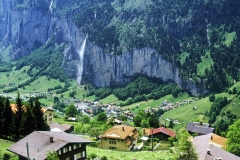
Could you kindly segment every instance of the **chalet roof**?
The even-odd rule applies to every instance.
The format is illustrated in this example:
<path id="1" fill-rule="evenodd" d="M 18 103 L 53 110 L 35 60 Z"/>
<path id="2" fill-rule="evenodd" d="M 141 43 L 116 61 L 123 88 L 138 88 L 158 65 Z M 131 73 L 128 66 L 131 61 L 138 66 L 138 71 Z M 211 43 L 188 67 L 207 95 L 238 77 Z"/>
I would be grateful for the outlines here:
<path id="1" fill-rule="evenodd" d="M 217 158 L 221 157 L 222 159 L 223 160 L 240 160 L 240 157 L 238 157 L 220 148 L 220 146 L 215 144 L 210 141 L 212 141 L 211 139 L 213 135 L 213 141 L 215 136 L 216 139 L 216 135 L 211 133 L 210 134 L 198 136 L 194 137 L 193 141 L 193 145 L 195 146 L 197 153 L 198 151 L 199 156 L 199 160 L 214 160 L 215 156 Z M 220 139 L 224 140 L 224 138 L 218 138 L 221 136 L 217 137 L 218 141 Z M 210 154 L 207 153 L 208 150 L 210 150 Z M 216 140 L 215 142 L 217 142 Z"/>
<path id="2" fill-rule="evenodd" d="M 164 127 L 158 127 L 160 128 L 156 128 L 150 129 L 152 128 L 145 129 L 145 135 L 149 136 L 154 135 L 159 133 L 163 133 L 164 134 L 172 137 L 176 137 L 176 132 L 171 130 Z"/>
<path id="3" fill-rule="evenodd" d="M 210 154 L 206 154 L 204 160 L 214 160 L 216 158 L 220 158 L 221 156 L 222 160 L 240 160 L 240 157 L 237 156 L 229 152 L 227 152 L 227 151 L 217 147 L 215 145 L 211 144 L 209 147 L 210 151 Z"/>
<path id="4" fill-rule="evenodd" d="M 70 134 L 63 132 L 40 131 L 35 131 L 30 134 L 17 142 L 7 149 L 8 150 L 14 153 L 24 157 L 27 157 L 27 152 L 26 145 L 28 142 L 29 150 L 29 157 L 32 158 L 37 157 L 42 160 L 46 159 L 46 156 L 49 151 L 57 151 L 63 147 L 67 144 L 72 143 L 91 143 L 92 141 L 82 138 L 72 134 Z M 51 144 L 50 140 L 50 137 L 53 137 L 53 141 Z"/>
<path id="5" fill-rule="evenodd" d="M 214 129 L 214 128 L 209 127 L 209 124 L 204 123 L 200 124 L 199 122 L 189 122 L 186 128 L 186 130 L 190 131 L 191 132 L 201 134 L 205 134 L 212 133 Z"/>
<path id="6" fill-rule="evenodd" d="M 128 136 L 130 136 L 134 135 L 134 137 L 138 136 L 138 133 L 137 136 L 135 132 L 137 132 L 135 127 L 128 126 L 124 125 L 118 125 L 116 126 L 115 126 L 107 130 L 106 132 L 102 134 L 102 138 L 109 138 L 120 139 L 124 139 Z"/>
<path id="7" fill-rule="evenodd" d="M 54 129 L 58 128 L 60 131 L 64 131 L 64 132 L 68 130 L 72 127 L 74 126 L 72 125 L 64 124 L 60 124 L 56 122 L 50 124 L 49 125 L 52 131 L 52 129 Z"/>
<path id="8" fill-rule="evenodd" d="M 54 111 L 54 109 L 48 108 L 44 108 L 42 107 L 43 114 L 44 113 L 47 111 Z"/>

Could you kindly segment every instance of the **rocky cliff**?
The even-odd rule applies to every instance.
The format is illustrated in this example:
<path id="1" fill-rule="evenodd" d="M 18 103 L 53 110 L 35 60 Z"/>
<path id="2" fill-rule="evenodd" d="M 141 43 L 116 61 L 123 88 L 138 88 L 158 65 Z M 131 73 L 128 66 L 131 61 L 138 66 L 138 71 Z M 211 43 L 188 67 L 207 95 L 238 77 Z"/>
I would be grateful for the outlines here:
<path id="1" fill-rule="evenodd" d="M 0 3 L 0 21 L 2 25 L 0 27 L 0 52 L 4 51 L 6 48 L 10 48 L 10 55 L 13 60 L 21 58 L 28 55 L 40 46 L 44 44 L 53 36 L 56 38 L 56 46 L 66 43 L 68 44 L 64 52 L 64 57 L 62 65 L 68 77 L 77 78 L 77 72 L 79 69 L 80 58 L 78 55 L 84 41 L 86 34 L 80 32 L 76 26 L 71 21 L 54 17 L 50 14 L 43 13 L 32 8 L 21 10 L 14 8 L 14 1 L 8 1 L 2 0 Z M 161 57 L 161 53 L 157 53 L 154 49 L 148 48 L 137 49 L 137 50 L 126 52 L 120 55 L 113 55 L 108 53 L 104 53 L 102 49 L 87 40 L 84 56 L 83 64 L 82 83 L 90 83 L 98 87 L 113 85 L 117 85 L 117 86 L 126 84 L 131 81 L 131 78 L 137 75 L 142 74 L 152 77 L 160 78 L 165 81 L 171 80 L 177 83 L 181 87 L 185 89 L 194 95 L 202 94 L 206 92 L 202 84 L 197 84 L 187 81 L 182 80 L 179 76 L 179 70 L 171 63 L 165 60 Z"/>

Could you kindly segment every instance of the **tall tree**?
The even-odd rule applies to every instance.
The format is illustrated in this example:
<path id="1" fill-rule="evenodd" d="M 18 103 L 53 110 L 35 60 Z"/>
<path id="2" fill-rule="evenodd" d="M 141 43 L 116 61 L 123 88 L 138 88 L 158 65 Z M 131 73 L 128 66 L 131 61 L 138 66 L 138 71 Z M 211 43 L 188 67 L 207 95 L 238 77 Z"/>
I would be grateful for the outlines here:
<path id="1" fill-rule="evenodd" d="M 105 112 L 101 112 L 103 113 L 99 113 L 97 116 L 97 121 L 104 123 L 108 122 L 107 121 L 107 116 Z"/>
<path id="2" fill-rule="evenodd" d="M 3 114 L 2 115 L 4 107 L 3 100 L 5 98 L 1 97 L 0 98 L 0 121 L 3 117 L 2 118 Z M 2 126 L 1 124 L 0 127 L 0 137 L 2 134 L 2 130 L 3 132 Z"/>
<path id="3" fill-rule="evenodd" d="M 24 114 L 23 115 L 22 125 L 21 129 L 22 127 L 22 132 L 23 136 L 25 136 L 29 134 L 34 131 L 35 127 L 35 118 L 30 107 L 31 106 L 25 106 L 25 110 L 26 110 Z"/>
<path id="4" fill-rule="evenodd" d="M 39 101 L 39 99 L 40 98 L 36 97 L 35 102 L 35 104 L 33 108 L 33 113 L 35 117 L 35 130 L 42 131 L 46 130 L 50 130 L 50 129 L 44 118 L 44 114 L 42 109 L 41 104 Z"/>
<path id="5" fill-rule="evenodd" d="M 13 115 L 13 119 L 12 123 L 11 130 L 12 135 L 15 140 L 18 140 L 22 134 L 21 132 L 22 128 L 21 127 L 22 119 L 24 112 L 24 108 L 22 103 L 22 99 L 20 98 L 20 94 L 18 91 L 16 101 L 16 109 L 14 114 Z"/>
<path id="6" fill-rule="evenodd" d="M 177 160 L 198 160 L 198 156 L 196 152 L 194 147 L 193 146 L 191 140 L 190 142 L 190 137 L 189 133 L 185 130 L 184 130 L 180 133 L 180 137 L 178 143 L 178 153 L 176 159 Z"/>
<path id="7" fill-rule="evenodd" d="M 3 113 L 2 111 L 1 127 L 2 135 L 9 136 L 10 132 L 10 125 L 8 124 L 12 124 L 12 117 L 13 117 L 12 113 L 13 115 L 12 110 L 10 104 L 10 102 L 8 98 L 6 98 L 4 104 Z"/>
<path id="8" fill-rule="evenodd" d="M 239 118 L 236 122 L 231 125 L 230 125 L 229 129 L 227 133 L 227 150 L 232 153 L 238 156 L 240 156 L 240 134 L 239 130 L 240 126 L 240 120 Z"/>
<path id="9" fill-rule="evenodd" d="M 153 114 L 149 116 L 149 126 L 151 127 L 158 128 L 159 126 L 159 122 L 157 117 Z"/>
<path id="10" fill-rule="evenodd" d="M 72 104 L 66 108 L 66 115 L 70 117 L 75 117 L 76 116 L 78 112 L 76 107 Z"/>

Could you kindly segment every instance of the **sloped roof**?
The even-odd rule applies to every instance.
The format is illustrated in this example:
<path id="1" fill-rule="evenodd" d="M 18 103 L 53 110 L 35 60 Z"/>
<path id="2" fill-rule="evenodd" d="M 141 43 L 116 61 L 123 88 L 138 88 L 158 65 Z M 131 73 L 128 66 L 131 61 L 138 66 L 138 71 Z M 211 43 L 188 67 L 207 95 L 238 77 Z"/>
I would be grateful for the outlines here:
<path id="1" fill-rule="evenodd" d="M 24 157 L 27 157 L 27 152 L 26 145 L 28 142 L 29 150 L 29 154 L 30 158 L 39 157 L 36 159 L 40 159 L 42 160 L 46 159 L 47 156 L 46 156 L 49 151 L 57 151 L 69 143 L 91 143 L 92 141 L 82 138 L 72 134 L 70 134 L 63 132 L 40 131 L 39 131 L 35 131 L 30 134 L 24 138 L 20 140 L 7 149 L 8 150 L 16 154 L 20 155 Z M 53 143 L 50 143 L 50 137 L 53 137 Z"/>
<path id="2" fill-rule="evenodd" d="M 64 132 L 74 126 L 72 125 L 64 124 L 60 124 L 56 122 L 54 122 L 50 124 L 49 125 L 51 129 L 51 130 L 57 128 L 62 131 L 64 131 Z"/>
<path id="3" fill-rule="evenodd" d="M 214 136 L 215 138 L 216 140 L 216 136 L 217 138 L 218 139 L 214 142 L 217 143 L 219 139 L 225 140 L 224 139 L 217 137 L 217 135 L 210 133 L 210 134 L 198 136 L 194 137 L 193 142 L 194 147 L 195 147 L 197 152 L 199 155 L 199 160 L 214 160 L 215 156 L 217 158 L 221 157 L 222 159 L 223 160 L 240 160 L 240 157 L 238 157 L 220 148 L 220 145 L 213 144 L 211 141 L 214 141 Z M 207 150 L 210 149 L 210 154 L 207 153 Z M 212 137 L 213 135 L 213 139 L 211 139 Z"/>
<path id="4" fill-rule="evenodd" d="M 124 139 L 128 136 L 131 136 L 136 133 L 133 133 L 136 128 L 134 127 L 122 125 L 118 125 L 116 126 L 115 126 L 109 129 L 104 133 L 102 134 L 102 138 L 109 138 L 120 139 Z"/>
<path id="5" fill-rule="evenodd" d="M 212 133 L 214 129 L 214 128 L 209 127 L 209 124 L 203 123 L 202 122 L 202 126 L 199 122 L 189 122 L 186 128 L 186 130 L 190 131 L 191 132 L 201 134 L 205 134 Z"/>
<path id="6" fill-rule="evenodd" d="M 206 160 L 214 160 L 216 158 L 220 158 L 221 156 L 222 160 L 240 160 L 240 157 L 237 156 L 229 152 L 227 152 L 227 151 L 217 147 L 216 146 L 211 144 L 209 148 L 210 150 L 210 154 L 206 154 L 205 158 L 203 159 Z"/>
<path id="7" fill-rule="evenodd" d="M 54 109 L 48 108 L 44 108 L 42 107 L 43 114 L 44 113 L 47 111 L 54 111 Z"/>
<path id="8" fill-rule="evenodd" d="M 176 137 L 176 132 L 171 130 L 164 127 L 158 127 L 160 128 L 156 128 L 150 129 L 151 128 L 145 129 L 145 135 L 150 136 L 158 133 L 162 133 L 169 136 L 174 137 Z"/>

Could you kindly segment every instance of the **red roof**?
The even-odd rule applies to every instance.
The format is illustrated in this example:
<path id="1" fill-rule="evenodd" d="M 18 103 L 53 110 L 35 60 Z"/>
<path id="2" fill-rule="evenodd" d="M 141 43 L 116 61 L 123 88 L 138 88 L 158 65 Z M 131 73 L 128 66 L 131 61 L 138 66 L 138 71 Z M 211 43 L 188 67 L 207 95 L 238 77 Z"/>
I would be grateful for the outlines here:
<path id="1" fill-rule="evenodd" d="M 172 137 L 176 137 L 176 132 L 171 130 L 164 127 L 159 127 L 161 128 L 156 128 L 150 129 L 149 135 L 150 137 L 153 133 L 153 135 L 158 133 L 162 133 Z"/>

